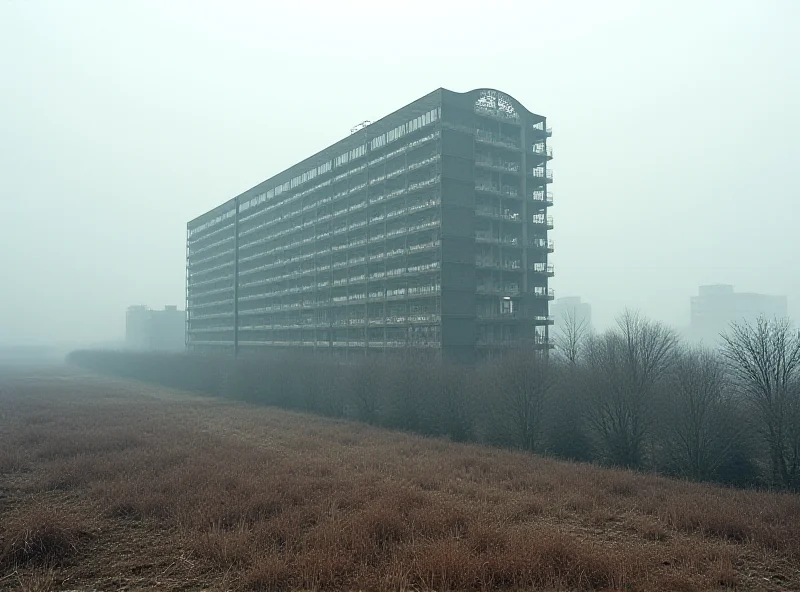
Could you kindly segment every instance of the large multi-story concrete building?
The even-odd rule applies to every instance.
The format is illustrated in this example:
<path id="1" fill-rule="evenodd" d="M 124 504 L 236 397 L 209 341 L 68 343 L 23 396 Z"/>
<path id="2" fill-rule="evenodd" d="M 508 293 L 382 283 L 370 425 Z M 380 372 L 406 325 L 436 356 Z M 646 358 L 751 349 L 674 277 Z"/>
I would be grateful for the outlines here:
<path id="1" fill-rule="evenodd" d="M 547 258 L 554 248 L 547 231 L 553 227 L 547 208 L 552 205 L 549 136 L 545 116 L 536 115 L 505 93 L 487 89 L 461 93 L 438 89 L 374 123 L 357 126 L 348 137 L 187 223 L 187 347 L 191 350 L 238 352 L 293 347 L 328 349 L 351 354 L 408 347 L 424 347 L 461 359 L 472 359 L 477 351 L 492 351 L 515 343 L 549 348 L 548 302 L 553 296 L 547 284 L 554 271 Z"/>
<path id="2" fill-rule="evenodd" d="M 754 322 L 760 315 L 770 319 L 777 317 L 781 319 L 788 317 L 787 296 L 777 296 L 754 293 L 735 292 L 733 285 L 720 284 L 699 286 L 698 296 L 692 296 L 690 302 L 690 339 L 717 342 L 720 334 L 728 329 L 731 323 Z"/>

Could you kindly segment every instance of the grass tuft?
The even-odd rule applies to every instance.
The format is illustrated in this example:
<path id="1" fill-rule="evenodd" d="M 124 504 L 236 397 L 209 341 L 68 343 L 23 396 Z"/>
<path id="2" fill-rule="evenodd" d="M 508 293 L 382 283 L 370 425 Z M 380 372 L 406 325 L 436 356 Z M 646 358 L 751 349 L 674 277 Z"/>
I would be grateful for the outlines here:
<path id="1" fill-rule="evenodd" d="M 19 566 L 36 565 L 41 566 L 62 564 L 79 550 L 81 543 L 89 537 L 86 521 L 60 510 L 39 505 L 32 505 L 8 516 L 4 520 L 0 542 L 0 567 L 8 569 Z"/>

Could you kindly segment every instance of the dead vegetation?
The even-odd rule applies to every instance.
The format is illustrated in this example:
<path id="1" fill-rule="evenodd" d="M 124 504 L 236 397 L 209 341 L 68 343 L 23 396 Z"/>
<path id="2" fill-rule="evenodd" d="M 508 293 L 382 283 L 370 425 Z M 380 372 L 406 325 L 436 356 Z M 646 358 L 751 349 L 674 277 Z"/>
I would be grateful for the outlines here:
<path id="1" fill-rule="evenodd" d="M 3 534 L 3 544 L 0 550 L 0 569 L 7 569 L 22 565 L 56 565 L 61 564 L 76 552 L 83 538 L 89 536 L 88 523 L 61 509 L 40 503 L 31 503 L 23 506 L 4 517 Z"/>
<path id="2" fill-rule="evenodd" d="M 558 461 L 526 454 L 383 431 L 360 424 L 187 395 L 180 392 L 84 376 L 65 369 L 54 374 L 0 376 L 0 462 L 0 573 L 15 574 L 0 581 L 8 589 L 119 588 L 277 590 L 308 589 L 430 589 L 709 590 L 726 588 L 777 590 L 800 589 L 800 499 L 793 495 L 729 489 Z"/>

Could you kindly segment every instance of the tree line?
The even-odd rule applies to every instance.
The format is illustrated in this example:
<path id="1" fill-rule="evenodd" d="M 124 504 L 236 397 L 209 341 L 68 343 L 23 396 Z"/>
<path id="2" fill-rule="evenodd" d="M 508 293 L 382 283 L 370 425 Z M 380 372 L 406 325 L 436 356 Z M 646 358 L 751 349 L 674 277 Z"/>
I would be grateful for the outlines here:
<path id="1" fill-rule="evenodd" d="M 716 349 L 687 346 L 670 327 L 627 310 L 612 328 L 594 335 L 585 325 L 569 315 L 557 333 L 555 351 L 548 353 L 512 348 L 471 368 L 442 362 L 416 351 L 402 351 L 391 356 L 367 357 L 345 362 L 306 354 L 278 354 L 232 358 L 223 356 L 76 350 L 67 357 L 71 363 L 97 371 L 178 388 L 334 417 L 355 419 L 375 425 L 461 441 L 515 448 L 562 458 L 646 470 L 699 481 L 709 481 L 744 487 L 765 487 L 800 491 L 800 335 L 788 320 L 760 318 L 753 323 L 732 324 Z"/>

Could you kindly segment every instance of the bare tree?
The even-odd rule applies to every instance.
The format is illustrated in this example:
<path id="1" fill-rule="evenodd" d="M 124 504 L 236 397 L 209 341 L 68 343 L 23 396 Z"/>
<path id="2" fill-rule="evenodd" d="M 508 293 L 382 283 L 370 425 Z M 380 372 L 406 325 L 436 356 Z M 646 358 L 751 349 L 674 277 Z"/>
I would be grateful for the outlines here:
<path id="1" fill-rule="evenodd" d="M 544 427 L 545 435 L 545 445 L 547 453 L 558 457 L 588 462 L 593 456 L 593 449 L 590 438 L 586 400 L 587 394 L 581 383 L 585 373 L 581 361 L 577 364 L 557 363 L 558 375 L 548 410 L 546 423 Z"/>
<path id="2" fill-rule="evenodd" d="M 517 447 L 531 452 L 539 450 L 541 444 L 543 417 L 555 383 L 555 368 L 543 352 L 520 348 L 509 351 L 495 361 L 493 368 L 496 383 L 500 388 L 495 397 L 495 429 L 505 433 L 505 441 Z"/>
<path id="3" fill-rule="evenodd" d="M 576 307 L 567 310 L 561 319 L 557 319 L 557 326 L 555 338 L 556 351 L 572 366 L 576 365 L 581 354 L 581 351 L 589 334 L 589 325 L 588 320 L 584 317 L 578 317 Z"/>
<path id="4" fill-rule="evenodd" d="M 800 334 L 792 326 L 788 319 L 778 319 L 768 320 L 761 316 L 753 325 L 747 322 L 731 325 L 729 331 L 723 334 L 723 354 L 738 385 L 759 419 L 762 435 L 769 450 L 772 480 L 774 484 L 791 489 L 800 489 Z"/>
<path id="5" fill-rule="evenodd" d="M 440 374 L 438 379 L 436 408 L 437 422 L 440 427 L 439 432 L 455 441 L 468 441 L 474 438 L 474 407 L 472 399 L 472 390 L 470 386 L 470 376 L 471 370 L 444 361 L 440 368 Z"/>
<path id="6" fill-rule="evenodd" d="M 660 382 L 671 365 L 678 341 L 676 333 L 664 325 L 647 319 L 635 312 L 625 311 L 618 319 L 616 328 L 588 341 L 586 349 L 586 384 L 589 406 L 588 419 L 608 460 L 614 464 L 629 467 L 641 466 L 644 456 L 646 440 L 650 434 L 653 418 L 653 405 Z"/>
<path id="7" fill-rule="evenodd" d="M 707 480 L 713 477 L 718 468 L 728 457 L 736 438 L 733 405 L 723 362 L 715 353 L 702 347 L 681 351 L 667 379 L 663 409 L 660 416 L 666 451 L 673 469 L 686 477 L 696 480 Z"/>

